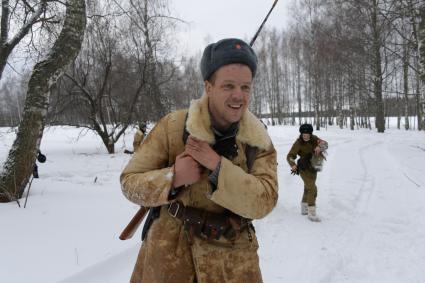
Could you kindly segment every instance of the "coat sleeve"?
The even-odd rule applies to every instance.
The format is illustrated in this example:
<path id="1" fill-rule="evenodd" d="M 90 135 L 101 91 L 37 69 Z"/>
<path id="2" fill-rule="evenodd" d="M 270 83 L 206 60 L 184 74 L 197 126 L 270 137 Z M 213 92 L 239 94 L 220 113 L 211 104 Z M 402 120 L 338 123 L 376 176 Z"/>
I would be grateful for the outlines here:
<path id="1" fill-rule="evenodd" d="M 295 165 L 296 165 L 295 159 L 296 160 L 299 149 L 298 142 L 296 141 L 292 146 L 288 154 L 287 155 L 287 161 L 290 166 L 291 167 Z"/>
<path id="2" fill-rule="evenodd" d="M 275 148 L 274 150 L 273 146 L 270 150 L 259 152 L 254 162 L 251 173 L 247 173 L 241 168 L 233 163 L 229 160 L 223 157 L 221 159 L 221 165 L 218 178 L 217 188 L 211 196 L 211 200 L 221 206 L 228 209 L 237 214 L 246 218 L 253 219 L 259 219 L 267 215 L 273 209 L 277 202 L 278 196 L 277 165 Z"/>
<path id="3" fill-rule="evenodd" d="M 136 152 L 140 145 L 144 137 L 143 133 L 139 130 L 135 133 L 133 143 L 133 151 Z"/>
<path id="4" fill-rule="evenodd" d="M 169 157 L 169 149 L 167 131 L 167 125 L 168 115 L 158 122 L 158 123 L 140 146 L 121 174 L 120 179 L 122 192 L 129 200 L 137 204 L 149 207 L 159 206 L 168 203 L 168 196 L 172 186 L 173 176 L 173 167 L 168 167 Z"/>
<path id="5" fill-rule="evenodd" d="M 318 139 L 318 145 L 320 148 L 322 152 L 327 150 L 328 148 L 328 142 L 319 138 Z"/>

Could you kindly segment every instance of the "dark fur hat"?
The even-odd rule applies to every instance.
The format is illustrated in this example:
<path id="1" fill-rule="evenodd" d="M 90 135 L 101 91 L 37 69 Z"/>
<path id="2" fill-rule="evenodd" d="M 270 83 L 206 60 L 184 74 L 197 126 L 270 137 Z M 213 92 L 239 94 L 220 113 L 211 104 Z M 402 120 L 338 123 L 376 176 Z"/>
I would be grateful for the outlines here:
<path id="1" fill-rule="evenodd" d="M 305 133 L 312 134 L 313 130 L 313 126 L 310 124 L 302 124 L 299 129 L 299 131 L 301 134 Z"/>
<path id="2" fill-rule="evenodd" d="M 228 64 L 239 63 L 247 65 L 250 69 L 252 73 L 252 77 L 254 78 L 256 72 L 257 66 L 257 57 L 253 49 L 247 43 L 242 40 L 234 38 L 230 38 L 228 39 L 223 39 L 215 43 L 209 44 L 205 49 L 203 53 L 200 66 L 203 80 L 208 80 L 214 72 L 222 66 Z"/>

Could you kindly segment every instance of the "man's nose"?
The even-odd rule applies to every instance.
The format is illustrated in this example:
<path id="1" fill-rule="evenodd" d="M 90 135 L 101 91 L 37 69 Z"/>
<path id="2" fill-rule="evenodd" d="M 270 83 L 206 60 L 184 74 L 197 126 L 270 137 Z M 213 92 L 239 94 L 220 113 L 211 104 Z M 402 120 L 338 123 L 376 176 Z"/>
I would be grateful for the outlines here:
<path id="1" fill-rule="evenodd" d="M 236 87 L 233 92 L 232 95 L 233 98 L 236 99 L 242 99 L 244 96 L 245 95 L 241 87 Z"/>

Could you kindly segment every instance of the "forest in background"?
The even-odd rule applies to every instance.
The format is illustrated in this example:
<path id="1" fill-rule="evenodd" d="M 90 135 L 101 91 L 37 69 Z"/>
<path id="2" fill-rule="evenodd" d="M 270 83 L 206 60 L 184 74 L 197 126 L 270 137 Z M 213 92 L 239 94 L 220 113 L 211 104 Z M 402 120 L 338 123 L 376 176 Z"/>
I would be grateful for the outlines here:
<path id="1" fill-rule="evenodd" d="M 398 117 L 398 128 L 424 130 L 424 87 L 421 81 L 420 41 L 424 23 L 422 1 L 416 0 L 339 0 L 335 1 L 315 0 L 300 0 L 292 2 L 290 23 L 285 30 L 264 29 L 254 45 L 259 61 L 258 74 L 255 81 L 250 108 L 257 116 L 267 118 L 274 124 L 298 124 L 306 117 L 312 117 L 316 129 L 329 125 L 376 128 L 380 132 L 385 132 L 385 118 L 389 116 Z M 187 107 L 192 99 L 197 98 L 202 94 L 203 84 L 199 69 L 200 54 L 180 58 L 176 56 L 174 32 L 183 21 L 172 16 L 169 9 L 169 1 L 106 0 L 102 2 L 90 0 L 87 4 L 87 26 L 82 48 L 77 58 L 53 87 L 46 121 L 47 125 L 70 125 L 92 129 L 100 135 L 106 145 L 119 139 L 123 130 L 142 121 L 155 121 L 165 114 L 173 110 Z M 43 52 L 57 35 L 63 12 L 56 1 L 45 1 L 49 8 L 45 14 L 45 18 L 34 25 L 21 47 L 21 54 L 28 54 L 29 58 L 38 58 L 44 56 Z M 27 86 L 30 73 L 2 78 L 0 93 L 0 126 L 18 126 L 21 119 Z M 32 1 L 15 0 L 15 22 L 27 21 L 32 14 L 28 6 Z"/>
<path id="2" fill-rule="evenodd" d="M 111 0 L 93 1 L 75 0 L 2 0 L 0 28 L 0 126 L 7 126 L 16 131 L 16 138 L 0 173 L 0 202 L 19 201 L 34 171 L 36 159 L 40 157 L 40 147 L 45 127 L 49 125 L 67 125 L 85 128 L 97 133 L 109 154 L 115 153 L 115 145 L 129 128 L 146 121 L 154 122 L 170 111 L 187 107 L 191 100 L 202 96 L 203 86 L 199 70 L 200 54 L 178 58 L 176 31 L 185 21 L 171 15 L 169 0 Z M 259 58 L 258 75 L 255 77 L 250 108 L 253 113 L 273 124 L 299 124 L 306 120 L 313 123 L 317 131 L 328 125 L 343 127 L 376 129 L 379 134 L 385 132 L 387 116 L 397 116 L 397 128 L 424 130 L 425 86 L 425 2 L 417 0 L 336 0 L 293 0 L 290 23 L 284 30 L 264 29 L 254 46 Z M 14 75 L 2 76 L 7 65 Z M 31 73 L 23 71 L 22 65 L 32 69 Z"/>

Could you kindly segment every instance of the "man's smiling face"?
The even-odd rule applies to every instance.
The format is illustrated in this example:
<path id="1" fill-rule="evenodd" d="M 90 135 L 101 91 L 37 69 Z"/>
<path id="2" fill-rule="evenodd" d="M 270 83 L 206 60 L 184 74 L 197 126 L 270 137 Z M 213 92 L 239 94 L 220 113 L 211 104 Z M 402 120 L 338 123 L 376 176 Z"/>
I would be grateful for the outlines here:
<path id="1" fill-rule="evenodd" d="M 239 122 L 248 106 L 250 97 L 252 81 L 252 74 L 250 69 L 248 66 L 241 64 L 229 64 L 221 67 L 212 75 L 212 79 L 209 81 L 205 81 L 205 91 L 209 99 L 209 109 L 214 125 L 221 129 L 227 129 L 232 123 Z"/>

